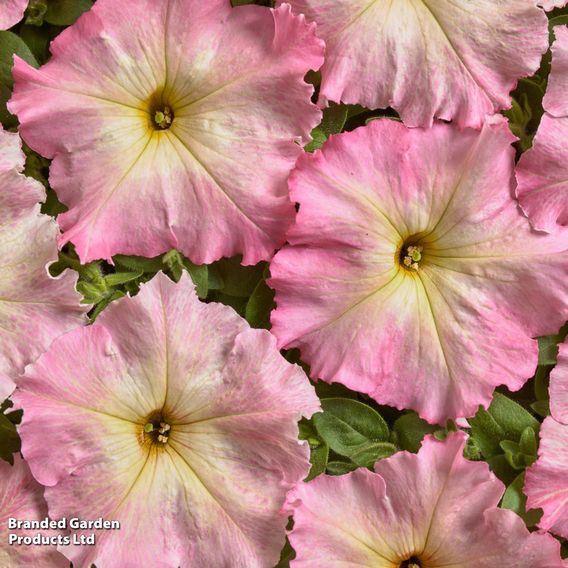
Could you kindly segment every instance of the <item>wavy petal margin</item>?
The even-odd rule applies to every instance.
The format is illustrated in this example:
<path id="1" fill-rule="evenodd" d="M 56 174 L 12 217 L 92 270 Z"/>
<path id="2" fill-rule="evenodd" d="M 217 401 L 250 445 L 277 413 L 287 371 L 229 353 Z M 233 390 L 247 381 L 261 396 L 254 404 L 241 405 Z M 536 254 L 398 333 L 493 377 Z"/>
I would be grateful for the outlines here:
<path id="1" fill-rule="evenodd" d="M 287 514 L 282 509 L 287 491 L 309 471 L 309 447 L 298 439 L 297 420 L 320 410 L 318 399 L 301 368 L 287 363 L 277 350 L 273 336 L 265 330 L 254 330 L 228 306 L 201 303 L 187 274 L 177 285 L 161 274 L 144 286 L 136 297 L 119 299 L 105 310 L 94 325 L 66 334 L 24 375 L 13 400 L 25 410 L 20 432 L 23 452 L 36 478 L 45 486 L 51 516 L 118 520 L 121 531 L 98 532 L 96 547 L 69 547 L 62 551 L 77 565 L 119 568 L 126 566 L 233 566 L 241 568 L 271 568 L 277 561 L 284 542 Z M 145 429 L 147 423 L 155 427 L 151 433 Z M 162 432 L 162 422 L 171 428 Z"/>
<path id="2" fill-rule="evenodd" d="M 497 508 L 505 487 L 489 470 L 487 463 L 466 461 L 462 455 L 466 437 L 463 433 L 453 433 L 443 442 L 427 436 L 418 454 L 400 452 L 389 458 L 377 462 L 374 473 L 363 468 L 342 476 L 320 476 L 308 483 L 300 484 L 289 496 L 289 502 L 294 508 L 294 526 L 288 538 L 297 554 L 291 565 L 295 568 L 340 568 L 346 566 L 372 566 L 378 568 L 413 565 L 412 559 L 432 568 L 447 566 L 489 568 L 561 568 L 560 545 L 551 535 L 529 533 L 520 517 L 510 511 Z"/>
<path id="3" fill-rule="evenodd" d="M 8 568 L 69 568 L 69 563 L 64 556 L 57 552 L 56 545 L 26 544 L 22 542 L 9 542 L 10 536 L 32 538 L 39 534 L 45 538 L 53 538 L 57 539 L 58 533 L 52 530 L 33 530 L 9 528 L 9 519 L 14 519 L 22 521 L 44 520 L 47 516 L 47 506 L 43 494 L 43 488 L 36 482 L 31 473 L 28 466 L 19 455 L 14 455 L 14 466 L 0 460 L 0 566 Z"/>
<path id="4" fill-rule="evenodd" d="M 69 210 L 58 218 L 64 232 L 61 244 L 72 240 L 83 263 L 98 258 L 110 259 L 116 253 L 153 256 L 175 247 L 196 263 L 209 263 L 223 256 L 243 255 L 244 265 L 269 259 L 284 241 L 285 232 L 295 215 L 285 181 L 322 113 L 309 101 L 314 89 L 302 80 L 309 69 L 318 69 L 323 61 L 324 43 L 315 36 L 315 25 L 293 15 L 288 5 L 272 11 L 258 6 L 231 7 L 229 0 L 98 0 L 92 9 L 57 37 L 51 47 L 53 58 L 38 70 L 17 58 L 14 69 L 15 88 L 8 108 L 19 117 L 22 137 L 36 152 L 53 159 L 50 183 Z M 170 123 L 162 118 L 168 109 Z"/>
<path id="5" fill-rule="evenodd" d="M 461 126 L 481 127 L 487 115 L 511 106 L 511 93 L 519 78 L 532 75 L 539 67 L 542 55 L 548 48 L 548 21 L 545 14 L 532 0 L 349 0 L 290 0 L 293 9 L 318 24 L 318 35 L 326 41 L 326 59 L 323 66 L 319 103 L 325 106 L 331 101 L 362 105 L 371 109 L 393 107 L 408 126 L 430 126 L 434 118 L 452 120 Z"/>
<path id="6" fill-rule="evenodd" d="M 59 231 L 54 220 L 40 213 L 40 201 L 45 200 L 45 190 L 39 182 L 22 174 L 25 160 L 18 134 L 0 131 L 0 208 L 2 215 L 0 222 L 0 402 L 14 390 L 14 379 L 47 348 L 56 337 L 85 322 L 84 312 L 89 308 L 80 304 L 80 295 L 75 289 L 77 274 L 68 270 L 54 280 L 47 271 L 48 264 L 58 259 L 56 241 Z"/>
<path id="7" fill-rule="evenodd" d="M 546 112 L 543 116 L 531 148 L 521 156 L 516 171 L 518 186 L 517 193 L 521 207 L 534 227 L 538 230 L 553 232 L 560 226 L 568 226 L 568 26 L 555 26 L 554 31 L 556 39 L 552 47 L 552 68 L 543 105 Z"/>
<path id="8" fill-rule="evenodd" d="M 290 180 L 292 198 L 300 204 L 298 219 L 287 235 L 290 244 L 277 253 L 271 264 L 271 285 L 276 291 L 277 308 L 272 314 L 272 328 L 281 348 L 299 347 L 315 378 L 338 382 L 394 407 L 415 409 L 430 423 L 476 414 L 479 405 L 489 405 L 495 385 L 504 384 L 516 391 L 533 375 L 537 360 L 536 336 L 556 333 L 568 317 L 568 294 L 565 277 L 568 266 L 568 232 L 554 236 L 534 232 L 512 197 L 514 190 L 512 135 L 504 121 L 488 124 L 479 132 L 436 123 L 430 130 L 409 129 L 397 122 L 385 119 L 331 138 L 319 153 L 301 156 Z M 414 272 L 401 262 L 410 245 L 423 246 L 420 268 Z"/>

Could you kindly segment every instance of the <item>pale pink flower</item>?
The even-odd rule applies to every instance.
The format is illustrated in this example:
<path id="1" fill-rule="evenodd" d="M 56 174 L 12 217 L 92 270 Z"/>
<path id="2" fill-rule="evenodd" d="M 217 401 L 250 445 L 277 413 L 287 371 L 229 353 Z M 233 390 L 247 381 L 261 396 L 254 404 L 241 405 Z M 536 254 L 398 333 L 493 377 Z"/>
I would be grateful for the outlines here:
<path id="1" fill-rule="evenodd" d="M 366 393 L 382 404 L 415 409 L 429 422 L 474 415 L 479 405 L 489 405 L 495 385 L 505 384 L 514 391 L 533 375 L 538 356 L 535 337 L 556 332 L 568 317 L 568 291 L 566 285 L 568 234 L 554 236 L 534 232 L 514 201 L 514 138 L 503 120 L 477 131 L 437 123 L 429 130 L 411 129 L 388 119 L 371 122 L 368 126 L 330 138 L 321 151 L 301 157 L 290 179 L 291 197 L 301 205 L 296 223 L 287 234 L 290 245 L 283 248 L 271 263 L 271 285 L 276 291 L 277 308 L 272 314 L 273 331 L 281 348 L 298 347 L 315 377 L 342 383 L 352 389 Z"/>
<path id="2" fill-rule="evenodd" d="M 362 566 L 382 568 L 561 568 L 560 543 L 549 535 L 529 532 L 520 517 L 511 511 L 497 508 L 505 487 L 490 471 L 486 463 L 466 461 L 462 455 L 466 436 L 462 432 L 449 434 L 444 443 L 427 436 L 418 454 L 400 452 L 376 463 L 374 473 L 362 468 L 343 476 L 320 476 L 308 483 L 299 484 L 289 496 L 289 501 L 294 507 L 294 526 L 289 538 L 297 556 L 290 564 L 295 568 L 333 568 Z"/>
<path id="3" fill-rule="evenodd" d="M 552 47 L 552 68 L 543 105 L 546 112 L 542 117 L 532 148 L 522 155 L 517 168 L 518 189 L 517 193 L 521 206 L 536 229 L 552 232 L 560 225 L 568 225 L 568 27 L 558 26 L 554 28 L 556 39 Z"/>
<path id="4" fill-rule="evenodd" d="M 9 519 L 24 521 L 43 521 L 47 516 L 47 507 L 43 494 L 43 489 L 32 476 L 28 466 L 19 455 L 15 455 L 13 467 L 0 459 L 0 565 L 4 568 L 69 568 L 69 561 L 56 550 L 57 537 L 58 533 L 54 531 L 38 529 L 9 528 Z M 14 540 L 18 537 L 35 538 L 38 534 L 45 538 L 49 538 L 52 544 L 42 545 L 32 545 L 16 540 L 10 544 L 10 534 Z"/>
<path id="5" fill-rule="evenodd" d="M 394 107 L 408 126 L 429 126 L 434 118 L 453 120 L 462 126 L 480 127 L 486 115 L 511 106 L 510 93 L 519 78 L 532 75 L 540 66 L 541 55 L 548 49 L 548 29 L 546 16 L 533 0 L 290 0 L 293 10 L 318 23 L 317 34 L 326 41 L 326 58 L 323 66 L 319 103 L 326 106 L 331 101 L 358 104 L 371 108 Z"/>
<path id="6" fill-rule="evenodd" d="M 50 345 L 53 339 L 72 328 L 85 323 L 83 314 L 87 308 L 80 305 L 80 296 L 75 289 L 77 274 L 69 271 L 64 272 L 58 279 L 51 278 L 46 267 L 57 259 L 56 239 L 59 233 L 54 219 L 40 213 L 40 201 L 45 200 L 45 190 L 39 182 L 22 174 L 25 158 L 21 148 L 21 142 L 17 134 L 6 132 L 0 128 L 0 252 L 0 402 L 14 390 L 14 377 L 23 372 L 25 365 L 31 362 Z"/>
<path id="7" fill-rule="evenodd" d="M 26 8 L 28 4 L 28 0 L 2 0 L 0 3 L 0 30 L 5 30 L 13 26 L 22 19 Z"/>
<path id="8" fill-rule="evenodd" d="M 286 514 L 282 509 L 287 491 L 309 471 L 309 448 L 298 440 L 297 420 L 319 410 L 319 402 L 302 369 L 284 360 L 276 348 L 274 337 L 266 330 L 254 330 L 228 306 L 200 303 L 187 275 L 177 285 L 160 273 L 133 298 L 126 297 L 110 305 L 93 324 L 63 336 L 22 378 L 13 400 L 25 410 L 20 432 L 23 452 L 37 480 L 47 486 L 46 497 L 52 517 L 103 518 L 120 521 L 121 531 L 98 533 L 96 547 L 76 546 L 63 551 L 77 566 L 124 567 L 228 566 L 250 568 L 275 566 L 284 543 Z"/>
<path id="9" fill-rule="evenodd" d="M 566 474 L 568 467 L 568 344 L 564 343 L 560 347 L 557 366 L 552 370 L 550 377 L 550 406 L 552 416 L 546 418 L 540 430 L 540 442 L 537 462 L 527 470 L 524 491 L 527 496 L 527 508 L 542 508 L 544 513 L 538 524 L 540 528 L 550 531 L 568 539 L 568 481 Z"/>
<path id="10" fill-rule="evenodd" d="M 92 9 L 52 42 L 52 59 L 38 70 L 17 58 L 14 69 L 15 87 L 9 108 L 20 120 L 22 137 L 34 150 L 53 160 L 50 181 L 61 200 L 70 210 L 57 218 L 64 231 L 62 242 L 73 241 L 82 261 L 110 257 L 117 253 L 153 256 L 175 247 L 198 264 L 242 253 L 245 265 L 269 258 L 284 241 L 285 232 L 295 213 L 286 186 L 287 177 L 322 113 L 309 101 L 314 88 L 303 81 L 306 71 L 319 68 L 323 60 L 323 42 L 315 37 L 315 26 L 292 14 L 288 5 L 275 10 L 254 6 L 232 8 L 229 0 L 98 0 Z"/>

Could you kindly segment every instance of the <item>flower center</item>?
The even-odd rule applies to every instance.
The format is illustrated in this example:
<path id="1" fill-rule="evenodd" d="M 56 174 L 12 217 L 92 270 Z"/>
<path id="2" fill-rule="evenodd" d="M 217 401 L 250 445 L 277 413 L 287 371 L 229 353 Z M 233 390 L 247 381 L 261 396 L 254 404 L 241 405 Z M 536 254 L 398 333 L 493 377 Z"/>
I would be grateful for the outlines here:
<path id="1" fill-rule="evenodd" d="M 399 568 L 422 568 L 422 565 L 417 557 L 413 556 L 412 557 L 402 563 L 401 563 Z"/>
<path id="2" fill-rule="evenodd" d="M 175 116 L 174 109 L 168 100 L 168 96 L 163 89 L 160 89 L 150 96 L 146 102 L 149 115 L 150 128 L 156 131 L 168 130 L 173 124 Z"/>
<path id="3" fill-rule="evenodd" d="M 161 129 L 166 129 L 170 128 L 174 118 L 172 110 L 168 106 L 164 106 L 162 110 L 156 110 L 154 114 L 154 123 Z"/>
<path id="4" fill-rule="evenodd" d="M 155 412 L 146 418 L 143 429 L 142 438 L 144 442 L 163 447 L 168 443 L 171 432 L 171 426 L 167 419 L 159 412 Z"/>
<path id="5" fill-rule="evenodd" d="M 423 257 L 423 247 L 416 243 L 406 241 L 400 249 L 399 264 L 405 269 L 411 272 L 417 272 L 420 267 L 420 263 Z"/>

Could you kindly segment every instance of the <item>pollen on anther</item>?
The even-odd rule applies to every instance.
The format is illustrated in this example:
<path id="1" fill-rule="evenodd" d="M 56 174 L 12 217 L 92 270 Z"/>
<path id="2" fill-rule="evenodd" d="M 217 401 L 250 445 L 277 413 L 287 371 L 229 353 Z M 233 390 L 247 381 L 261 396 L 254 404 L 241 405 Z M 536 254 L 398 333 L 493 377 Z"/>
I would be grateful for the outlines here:
<path id="1" fill-rule="evenodd" d="M 416 246 L 412 245 L 407 247 L 406 254 L 403 259 L 404 266 L 412 270 L 418 271 L 419 267 L 419 263 L 422 257 L 423 246 Z"/>

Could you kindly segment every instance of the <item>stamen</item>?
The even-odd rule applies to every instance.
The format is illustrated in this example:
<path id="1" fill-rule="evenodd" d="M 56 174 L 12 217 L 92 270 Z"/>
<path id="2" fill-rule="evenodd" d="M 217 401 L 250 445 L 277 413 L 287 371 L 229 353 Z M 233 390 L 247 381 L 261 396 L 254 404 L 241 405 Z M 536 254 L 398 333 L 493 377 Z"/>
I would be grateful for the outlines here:
<path id="1" fill-rule="evenodd" d="M 159 110 L 155 112 L 154 119 L 155 123 L 162 129 L 167 129 L 171 126 L 173 118 L 172 111 L 167 105 L 163 110 Z"/>
<path id="2" fill-rule="evenodd" d="M 407 247 L 407 255 L 403 259 L 403 264 L 411 270 L 418 271 L 419 267 L 419 263 L 422 257 L 423 246 L 416 246 L 412 245 L 412 246 Z"/>

